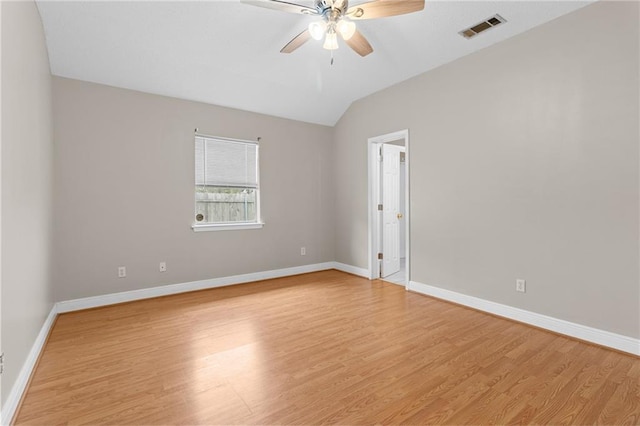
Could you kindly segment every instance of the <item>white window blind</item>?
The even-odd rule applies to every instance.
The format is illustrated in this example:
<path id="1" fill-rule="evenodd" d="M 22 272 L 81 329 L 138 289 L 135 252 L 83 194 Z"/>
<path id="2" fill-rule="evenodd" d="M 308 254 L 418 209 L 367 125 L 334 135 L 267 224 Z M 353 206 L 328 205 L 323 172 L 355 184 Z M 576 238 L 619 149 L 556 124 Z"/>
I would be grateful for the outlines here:
<path id="1" fill-rule="evenodd" d="M 196 157 L 196 185 L 203 186 L 238 188 L 258 188 L 258 144 L 249 142 L 233 141 L 202 137 L 196 137 L 195 143 Z"/>
<path id="2" fill-rule="evenodd" d="M 195 222 L 193 226 L 194 230 L 244 229 L 261 227 L 260 214 L 259 169 L 258 143 L 197 135 L 195 139 Z"/>

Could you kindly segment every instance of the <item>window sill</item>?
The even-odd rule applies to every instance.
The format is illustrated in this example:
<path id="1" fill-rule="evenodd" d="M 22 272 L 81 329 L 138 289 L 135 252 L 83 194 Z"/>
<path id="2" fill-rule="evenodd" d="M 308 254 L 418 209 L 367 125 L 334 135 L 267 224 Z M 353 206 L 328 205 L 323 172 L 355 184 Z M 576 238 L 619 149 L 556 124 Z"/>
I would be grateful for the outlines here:
<path id="1" fill-rule="evenodd" d="M 194 232 L 203 232 L 216 231 L 235 230 L 259 229 L 263 227 L 265 223 L 260 222 L 256 223 L 240 223 L 208 224 L 193 224 L 192 228 Z"/>

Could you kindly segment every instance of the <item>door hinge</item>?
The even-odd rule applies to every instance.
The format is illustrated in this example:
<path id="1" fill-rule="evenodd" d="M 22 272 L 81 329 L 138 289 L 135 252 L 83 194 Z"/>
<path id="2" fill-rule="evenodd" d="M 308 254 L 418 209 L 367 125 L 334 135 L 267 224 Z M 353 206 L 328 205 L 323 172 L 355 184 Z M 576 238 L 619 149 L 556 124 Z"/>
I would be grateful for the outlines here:
<path id="1" fill-rule="evenodd" d="M 383 260 L 383 253 L 378 253 L 378 260 Z"/>
<path id="2" fill-rule="evenodd" d="M 2 374 L 4 370 L 4 353 L 0 353 L 0 374 Z"/>
<path id="3" fill-rule="evenodd" d="M 383 211 L 383 204 L 378 204 L 378 211 Z"/>

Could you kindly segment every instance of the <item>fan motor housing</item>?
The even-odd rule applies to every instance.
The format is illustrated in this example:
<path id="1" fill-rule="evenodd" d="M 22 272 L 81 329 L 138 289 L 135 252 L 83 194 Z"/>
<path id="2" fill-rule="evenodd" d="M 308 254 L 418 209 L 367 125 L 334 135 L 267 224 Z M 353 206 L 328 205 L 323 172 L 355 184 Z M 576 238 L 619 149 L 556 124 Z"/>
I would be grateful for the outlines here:
<path id="1" fill-rule="evenodd" d="M 318 11 L 322 14 L 324 14 L 331 10 L 337 11 L 341 14 L 348 9 L 348 0 L 315 0 L 315 6 Z"/>

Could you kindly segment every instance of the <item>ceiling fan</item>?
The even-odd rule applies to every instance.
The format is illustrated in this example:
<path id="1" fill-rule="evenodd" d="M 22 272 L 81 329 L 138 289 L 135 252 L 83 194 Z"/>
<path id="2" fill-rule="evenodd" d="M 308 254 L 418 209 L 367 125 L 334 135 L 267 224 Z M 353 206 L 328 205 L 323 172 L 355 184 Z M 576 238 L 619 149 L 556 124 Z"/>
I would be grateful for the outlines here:
<path id="1" fill-rule="evenodd" d="M 424 0 L 374 0 L 349 7 L 349 0 L 314 0 L 313 7 L 291 3 L 279 0 L 241 0 L 242 3 L 292 13 L 315 16 L 321 18 L 311 23 L 306 29 L 296 36 L 281 49 L 280 53 L 290 53 L 297 49 L 311 38 L 318 40 L 324 39 L 323 47 L 328 50 L 338 49 L 338 34 L 342 37 L 349 47 L 363 57 L 373 52 L 373 48 L 362 34 L 356 28 L 355 20 L 371 19 L 406 14 L 422 10 L 425 4 Z"/>

